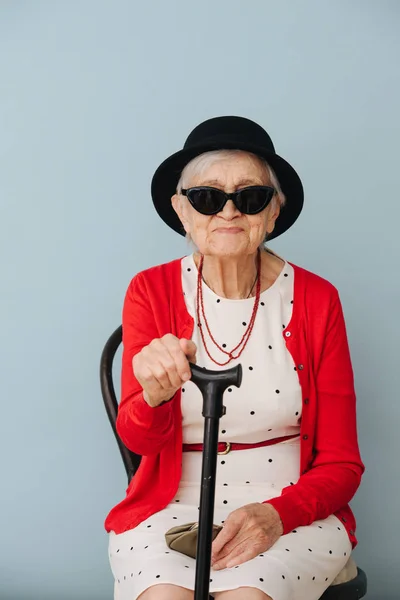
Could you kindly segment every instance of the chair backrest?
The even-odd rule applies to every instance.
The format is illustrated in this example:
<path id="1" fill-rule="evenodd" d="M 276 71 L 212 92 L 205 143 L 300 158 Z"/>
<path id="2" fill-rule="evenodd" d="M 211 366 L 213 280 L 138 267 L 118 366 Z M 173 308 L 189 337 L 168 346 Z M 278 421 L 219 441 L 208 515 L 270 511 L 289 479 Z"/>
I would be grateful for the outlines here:
<path id="1" fill-rule="evenodd" d="M 118 410 L 118 403 L 113 382 L 113 375 L 112 371 L 114 359 L 117 351 L 122 341 L 122 326 L 119 326 L 112 334 L 107 341 L 102 352 L 100 363 L 100 377 L 101 391 L 109 421 L 115 436 L 127 475 L 129 484 L 139 465 L 142 457 L 130 451 L 123 443 L 119 437 L 116 428 L 116 422 Z"/>

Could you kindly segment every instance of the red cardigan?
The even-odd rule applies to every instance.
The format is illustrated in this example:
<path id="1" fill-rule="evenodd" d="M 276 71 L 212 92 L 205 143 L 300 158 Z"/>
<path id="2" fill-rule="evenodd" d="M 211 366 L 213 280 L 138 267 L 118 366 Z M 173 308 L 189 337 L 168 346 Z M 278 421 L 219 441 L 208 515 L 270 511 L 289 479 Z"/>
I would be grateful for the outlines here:
<path id="1" fill-rule="evenodd" d="M 293 264 L 294 271 L 294 298 L 292 320 L 281 333 L 295 362 L 302 391 L 303 403 L 301 425 L 300 477 L 297 483 L 284 489 L 280 496 L 266 501 L 275 507 L 282 520 L 285 534 L 300 526 L 306 525 L 334 514 L 343 522 L 353 546 L 357 544 L 355 533 L 355 519 L 348 504 L 358 488 L 364 469 L 358 446 L 356 420 L 356 403 L 352 368 L 343 314 L 338 292 L 332 284 L 320 277 Z M 121 398 L 117 420 L 117 431 L 124 444 L 132 451 L 142 456 L 141 463 L 126 492 L 126 497 L 108 513 L 105 523 L 106 530 L 120 533 L 135 527 L 150 516 L 166 507 L 175 495 L 180 482 L 182 459 L 182 438 L 181 389 L 176 393 L 172 400 L 156 408 L 150 408 L 143 398 L 141 386 L 133 375 L 132 357 L 153 339 L 171 333 L 180 338 L 191 339 L 194 323 L 186 308 L 181 281 L 181 258 L 140 272 L 134 277 L 127 291 L 123 311 L 123 348 Z"/>

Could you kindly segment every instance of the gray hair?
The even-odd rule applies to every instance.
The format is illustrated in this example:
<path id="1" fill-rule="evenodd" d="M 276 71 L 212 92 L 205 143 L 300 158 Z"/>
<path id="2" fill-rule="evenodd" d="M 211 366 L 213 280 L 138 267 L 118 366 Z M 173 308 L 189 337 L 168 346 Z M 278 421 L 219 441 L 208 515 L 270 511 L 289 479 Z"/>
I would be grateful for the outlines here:
<path id="1" fill-rule="evenodd" d="M 176 191 L 177 195 L 181 194 L 181 190 L 186 188 L 191 180 L 195 177 L 200 175 L 213 164 L 220 160 L 234 156 L 244 151 L 233 149 L 226 149 L 224 150 L 216 150 L 203 153 L 191 160 L 183 169 L 177 185 Z M 276 191 L 273 197 L 272 202 L 275 209 L 277 202 L 280 209 L 285 205 L 286 198 L 282 190 L 277 177 L 275 173 L 266 160 L 256 155 L 249 152 L 248 154 L 260 162 L 265 171 L 265 174 Z M 190 234 L 186 234 L 187 241 L 193 243 Z M 264 243 L 261 245 L 264 247 Z"/>

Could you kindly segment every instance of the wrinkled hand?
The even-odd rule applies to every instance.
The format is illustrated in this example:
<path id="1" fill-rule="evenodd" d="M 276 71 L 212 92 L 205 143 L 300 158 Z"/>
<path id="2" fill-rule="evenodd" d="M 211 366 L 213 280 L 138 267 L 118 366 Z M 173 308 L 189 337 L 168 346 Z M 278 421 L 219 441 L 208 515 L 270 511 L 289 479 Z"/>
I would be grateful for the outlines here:
<path id="1" fill-rule="evenodd" d="M 269 504 L 251 503 L 233 511 L 227 518 L 222 529 L 213 542 L 212 547 L 211 565 L 214 570 L 233 567 L 247 561 L 268 550 L 279 538 L 283 533 L 283 526 L 277 510 Z"/>
<path id="2" fill-rule="evenodd" d="M 143 398 L 148 405 L 153 408 L 172 398 L 178 389 L 182 386 L 184 382 L 190 379 L 191 375 L 189 362 L 195 363 L 197 347 L 192 340 L 180 339 L 171 334 L 167 334 L 160 338 L 154 339 L 133 357 L 132 364 L 134 374 L 143 389 Z"/>

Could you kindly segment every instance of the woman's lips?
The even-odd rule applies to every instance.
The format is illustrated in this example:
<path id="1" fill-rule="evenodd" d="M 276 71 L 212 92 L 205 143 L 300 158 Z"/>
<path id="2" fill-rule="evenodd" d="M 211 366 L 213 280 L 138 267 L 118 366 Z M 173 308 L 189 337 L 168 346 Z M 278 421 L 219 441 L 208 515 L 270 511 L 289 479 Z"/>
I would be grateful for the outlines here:
<path id="1" fill-rule="evenodd" d="M 216 231 L 230 234 L 239 233 L 243 231 L 243 229 L 238 227 L 220 227 L 215 230 Z"/>

